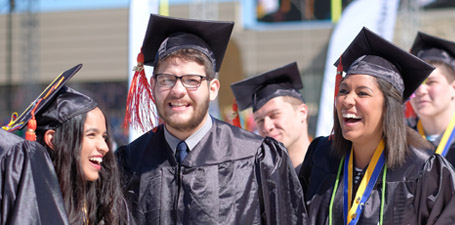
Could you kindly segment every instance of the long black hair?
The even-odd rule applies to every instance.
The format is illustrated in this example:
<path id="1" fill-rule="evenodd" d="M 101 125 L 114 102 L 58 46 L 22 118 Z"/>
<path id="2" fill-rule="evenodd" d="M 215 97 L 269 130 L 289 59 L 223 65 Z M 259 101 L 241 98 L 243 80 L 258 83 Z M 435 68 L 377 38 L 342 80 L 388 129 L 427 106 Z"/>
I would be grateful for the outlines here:
<path id="1" fill-rule="evenodd" d="M 53 145 L 53 150 L 44 143 L 44 134 L 47 130 L 37 130 L 37 138 L 40 143 L 47 148 L 51 156 L 59 182 L 69 222 L 73 225 L 80 224 L 100 224 L 100 223 L 117 225 L 120 224 L 127 224 L 128 215 L 126 205 L 120 185 L 119 176 L 119 172 L 115 156 L 113 153 L 110 139 L 106 137 L 106 142 L 109 148 L 109 150 L 103 158 L 99 174 L 99 178 L 95 181 L 91 182 L 84 179 L 84 174 L 80 164 L 80 159 L 85 122 L 87 113 L 75 116 L 56 128 L 52 141 Z M 104 115 L 106 123 L 107 132 L 109 135 L 109 128 L 105 114 Z"/>

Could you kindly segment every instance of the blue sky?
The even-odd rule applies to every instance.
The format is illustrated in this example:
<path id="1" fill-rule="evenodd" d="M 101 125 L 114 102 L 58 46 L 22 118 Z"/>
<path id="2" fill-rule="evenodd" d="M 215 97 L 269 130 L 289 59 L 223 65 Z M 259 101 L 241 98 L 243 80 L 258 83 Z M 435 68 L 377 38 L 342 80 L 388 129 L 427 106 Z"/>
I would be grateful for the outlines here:
<path id="1" fill-rule="evenodd" d="M 35 1 L 34 9 L 41 12 L 57 11 L 78 10 L 96 9 L 117 8 L 124 8 L 129 6 L 130 0 L 14 0 L 16 3 L 16 11 L 23 11 L 27 6 L 27 2 Z M 10 0 L 0 0 L 0 13 L 7 13 L 9 9 L 9 4 Z M 190 1 L 191 0 L 168 0 L 170 4 L 178 4 Z"/>
<path id="2" fill-rule="evenodd" d="M 72 10 L 91 9 L 114 8 L 126 8 L 129 4 L 129 0 L 38 0 L 40 3 L 40 11 L 49 11 Z M 22 1 L 18 0 L 16 1 Z"/>

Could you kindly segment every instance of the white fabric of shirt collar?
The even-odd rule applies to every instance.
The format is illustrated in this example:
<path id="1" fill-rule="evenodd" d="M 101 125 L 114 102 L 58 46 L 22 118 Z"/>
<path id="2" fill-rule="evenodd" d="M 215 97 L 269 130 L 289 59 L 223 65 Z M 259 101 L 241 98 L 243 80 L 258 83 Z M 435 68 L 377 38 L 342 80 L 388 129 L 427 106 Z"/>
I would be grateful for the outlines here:
<path id="1" fill-rule="evenodd" d="M 184 140 L 188 147 L 190 152 L 209 131 L 213 123 L 212 118 L 209 114 L 208 118 L 202 127 L 190 136 L 185 140 Z M 166 128 L 166 126 L 164 126 L 164 134 L 166 141 L 172 150 L 175 152 L 177 147 L 178 143 L 182 141 L 177 138 L 170 133 L 169 132 Z"/>

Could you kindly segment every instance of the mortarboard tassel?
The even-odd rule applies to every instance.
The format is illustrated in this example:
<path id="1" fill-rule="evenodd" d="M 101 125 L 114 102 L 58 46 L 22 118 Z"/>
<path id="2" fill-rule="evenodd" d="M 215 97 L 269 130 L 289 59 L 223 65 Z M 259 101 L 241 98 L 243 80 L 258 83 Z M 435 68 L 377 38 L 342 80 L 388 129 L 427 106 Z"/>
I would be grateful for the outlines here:
<path id="1" fill-rule="evenodd" d="M 233 115 L 232 124 L 233 125 L 241 128 L 242 127 L 240 121 L 239 113 L 238 110 L 238 106 L 234 97 L 232 108 L 233 112 L 232 117 Z"/>
<path id="2" fill-rule="evenodd" d="M 334 98 L 334 102 L 339 90 L 339 86 L 342 78 L 343 68 L 342 61 L 342 57 L 340 56 L 339 64 L 337 65 L 337 69 L 335 85 Z"/>
<path id="3" fill-rule="evenodd" d="M 35 131 L 37 127 L 37 123 L 35 117 L 35 112 L 42 99 L 41 97 L 35 105 L 31 112 L 31 116 L 32 118 L 28 121 L 26 133 L 25 131 L 25 139 L 31 141 L 36 141 L 36 135 Z"/>
<path id="4" fill-rule="evenodd" d="M 417 118 L 417 117 L 414 111 L 410 102 L 410 100 L 408 100 L 407 102 L 406 100 L 405 107 L 405 117 L 406 119 L 410 119 L 413 118 L 413 119 Z"/>
<path id="5" fill-rule="evenodd" d="M 155 101 L 151 93 L 151 89 L 150 85 L 147 80 L 144 69 L 144 57 L 141 50 L 141 53 L 138 54 L 137 61 L 137 65 L 134 69 L 135 73 L 132 80 L 130 88 L 128 94 L 125 114 L 124 125 L 125 129 L 130 124 L 133 129 L 140 130 L 144 132 L 154 127 L 155 122 L 157 117 L 156 112 L 154 106 Z"/>
<path id="6" fill-rule="evenodd" d="M 338 94 L 339 88 L 341 82 L 343 70 L 342 60 L 342 56 L 340 56 L 339 63 L 337 66 L 336 78 L 335 83 L 334 100 L 334 116 L 338 116 L 336 115 L 335 104 L 336 98 Z M 332 126 L 332 129 L 330 133 L 329 140 L 331 139 L 334 132 L 334 128 Z"/>

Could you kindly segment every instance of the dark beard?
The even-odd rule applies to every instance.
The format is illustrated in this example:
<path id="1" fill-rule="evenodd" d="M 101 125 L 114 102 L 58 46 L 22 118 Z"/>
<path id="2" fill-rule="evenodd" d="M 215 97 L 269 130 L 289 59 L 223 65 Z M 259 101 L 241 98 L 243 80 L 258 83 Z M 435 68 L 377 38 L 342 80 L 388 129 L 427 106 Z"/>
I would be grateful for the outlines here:
<path id="1" fill-rule="evenodd" d="M 198 105 L 197 106 L 195 113 L 193 118 L 192 118 L 188 121 L 184 123 L 176 123 L 167 117 L 162 114 L 161 110 L 157 110 L 160 117 L 165 123 L 168 126 L 176 130 L 183 132 L 190 131 L 194 129 L 199 126 L 202 122 L 208 111 L 210 101 L 207 97 L 206 101 L 202 102 L 202 104 Z"/>

